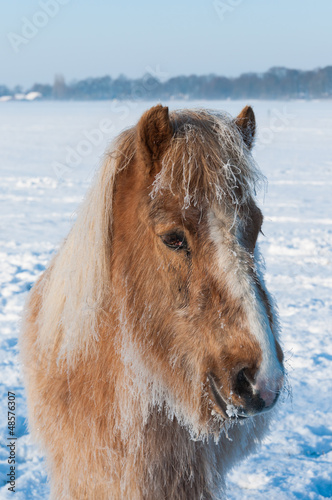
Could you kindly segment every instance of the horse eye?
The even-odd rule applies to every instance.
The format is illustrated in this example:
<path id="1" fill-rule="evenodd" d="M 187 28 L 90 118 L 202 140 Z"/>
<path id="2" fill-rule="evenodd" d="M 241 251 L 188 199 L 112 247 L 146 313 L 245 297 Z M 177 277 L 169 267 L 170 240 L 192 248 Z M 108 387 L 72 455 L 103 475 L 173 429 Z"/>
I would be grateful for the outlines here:
<path id="1" fill-rule="evenodd" d="M 188 246 L 187 241 L 184 234 L 181 232 L 172 232 L 160 236 L 163 242 L 167 247 L 172 249 L 175 250 L 188 250 Z"/>

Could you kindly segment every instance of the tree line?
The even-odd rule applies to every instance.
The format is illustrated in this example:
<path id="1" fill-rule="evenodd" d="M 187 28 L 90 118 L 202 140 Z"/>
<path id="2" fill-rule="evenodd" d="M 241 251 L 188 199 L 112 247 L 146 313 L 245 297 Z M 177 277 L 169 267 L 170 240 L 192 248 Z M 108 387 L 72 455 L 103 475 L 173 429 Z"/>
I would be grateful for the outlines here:
<path id="1" fill-rule="evenodd" d="M 108 76 L 80 80 L 67 83 L 62 75 L 56 75 L 53 85 L 36 83 L 25 92 L 39 92 L 42 99 L 76 100 L 139 99 L 151 100 L 160 99 L 265 99 L 299 99 L 332 98 L 332 66 L 327 67 L 308 71 L 297 70 L 280 67 L 272 68 L 264 73 L 246 73 L 234 78 L 212 75 L 199 76 L 195 75 L 174 77 L 162 81 L 149 72 L 139 79 L 130 79 L 123 75 L 116 78 Z M 14 95 L 20 87 L 10 89 L 4 85 L 0 85 L 0 96 L 7 95 Z"/>

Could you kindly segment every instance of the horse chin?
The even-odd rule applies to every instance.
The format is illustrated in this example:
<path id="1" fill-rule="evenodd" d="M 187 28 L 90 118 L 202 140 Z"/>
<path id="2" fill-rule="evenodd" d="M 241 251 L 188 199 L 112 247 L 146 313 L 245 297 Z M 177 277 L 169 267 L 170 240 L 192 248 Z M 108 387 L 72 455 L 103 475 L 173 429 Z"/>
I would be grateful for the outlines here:
<path id="1" fill-rule="evenodd" d="M 250 418 L 261 415 L 268 412 L 275 407 L 275 404 L 278 398 L 279 394 L 272 405 L 268 407 L 263 407 L 258 410 L 250 407 L 250 401 L 247 402 L 247 407 L 239 406 L 234 405 L 231 401 L 226 400 L 218 389 L 217 383 L 213 374 L 209 372 L 208 378 L 213 399 L 214 404 L 217 408 L 217 413 L 225 420 L 232 421 L 249 419 Z"/>

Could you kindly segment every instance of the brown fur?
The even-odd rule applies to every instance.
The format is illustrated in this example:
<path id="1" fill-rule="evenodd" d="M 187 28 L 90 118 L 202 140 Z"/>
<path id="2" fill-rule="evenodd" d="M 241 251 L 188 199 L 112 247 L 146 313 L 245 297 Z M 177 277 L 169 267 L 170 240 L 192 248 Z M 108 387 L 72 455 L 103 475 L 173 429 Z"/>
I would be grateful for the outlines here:
<path id="1" fill-rule="evenodd" d="M 143 115 L 137 127 L 123 133 L 110 153 L 69 237 L 49 268 L 36 284 L 29 298 L 21 347 L 26 378 L 31 430 L 42 445 L 47 458 L 53 499 L 119 500 L 210 499 L 221 498 L 227 469 L 251 451 L 267 429 L 268 416 L 259 415 L 244 422 L 230 421 L 216 402 L 207 376 L 212 373 L 224 397 L 240 406 L 242 397 L 232 393 L 235 375 L 244 365 L 255 371 L 261 364 L 261 349 L 249 328 L 244 307 L 228 286 L 228 268 L 221 272 L 216 266 L 214 245 L 209 235 L 208 211 L 216 206 L 222 215 L 221 227 L 227 247 L 240 253 L 242 269 L 256 280 L 252 254 L 263 217 L 253 201 L 252 189 L 259 177 L 249 151 L 255 132 L 252 108 L 244 110 L 237 121 L 205 111 L 174 113 L 169 119 L 167 107 L 157 106 Z M 167 232 L 180 227 L 185 232 L 191 254 L 168 249 L 160 237 Z M 240 248 L 235 239 L 234 214 L 246 230 L 244 248 Z M 266 309 L 273 325 L 273 316 L 268 296 L 262 291 Z"/>

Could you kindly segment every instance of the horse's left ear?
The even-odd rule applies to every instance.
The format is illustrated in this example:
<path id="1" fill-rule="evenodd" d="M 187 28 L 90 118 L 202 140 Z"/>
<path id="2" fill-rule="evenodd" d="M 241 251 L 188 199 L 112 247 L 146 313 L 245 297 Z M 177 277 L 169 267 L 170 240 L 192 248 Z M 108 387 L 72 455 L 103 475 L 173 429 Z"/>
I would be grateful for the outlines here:
<path id="1" fill-rule="evenodd" d="M 250 106 L 245 106 L 235 120 L 235 123 L 239 130 L 247 147 L 250 149 L 252 148 L 255 136 L 256 127 L 256 123 L 255 116 L 253 110 Z"/>
<path id="2" fill-rule="evenodd" d="M 168 146 L 173 134 L 173 131 L 169 117 L 169 113 L 168 108 L 161 105 L 157 105 L 145 112 L 142 116 L 137 127 L 137 133 L 138 151 L 143 161 L 149 169 L 150 173 L 154 172 L 156 163 L 161 159 Z"/>

